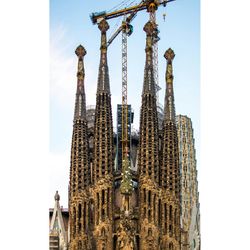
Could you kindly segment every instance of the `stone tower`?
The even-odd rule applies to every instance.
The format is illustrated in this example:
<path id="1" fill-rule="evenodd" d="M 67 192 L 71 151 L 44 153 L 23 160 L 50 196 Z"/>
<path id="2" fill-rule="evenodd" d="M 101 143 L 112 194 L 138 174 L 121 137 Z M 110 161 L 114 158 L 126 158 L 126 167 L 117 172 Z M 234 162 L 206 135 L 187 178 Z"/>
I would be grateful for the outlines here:
<path id="1" fill-rule="evenodd" d="M 174 95 L 173 88 L 173 77 L 172 62 L 175 55 L 173 50 L 169 48 L 165 53 L 164 57 L 165 57 L 167 61 L 166 78 L 166 87 L 165 100 L 163 128 L 162 158 L 160 181 L 160 183 L 162 194 L 161 200 L 162 206 L 161 214 L 162 236 L 162 243 L 163 249 L 176 250 L 180 250 L 180 178 L 180 173 L 178 157 L 178 142 L 175 115 Z"/>
<path id="2" fill-rule="evenodd" d="M 138 153 L 138 163 L 139 185 L 139 214 L 140 242 L 140 249 L 148 249 L 152 250 L 157 248 L 159 236 L 159 229 L 158 224 L 157 209 L 159 201 L 159 152 L 158 123 L 157 114 L 156 97 L 153 70 L 153 51 L 152 47 L 153 43 L 153 36 L 156 27 L 155 23 L 148 21 L 144 27 L 144 31 L 146 32 L 146 60 L 144 72 L 144 79 L 142 95 L 142 101 L 140 115 L 140 135 Z"/>
<path id="3" fill-rule="evenodd" d="M 93 239 L 92 243 L 93 249 L 101 250 L 106 249 L 112 249 L 112 220 L 113 212 L 112 214 L 113 190 L 112 191 L 113 183 L 114 157 L 113 140 L 113 128 L 112 121 L 111 98 L 108 67 L 107 60 L 107 49 L 106 32 L 109 28 L 108 23 L 104 20 L 99 23 L 98 29 L 99 27 L 101 33 L 100 62 L 96 98 L 95 120 L 94 125 L 94 135 L 93 158 L 93 166 L 92 185 L 90 190 L 91 194 L 91 206 L 93 206 L 94 217 L 93 230 Z"/>
<path id="4" fill-rule="evenodd" d="M 85 99 L 84 80 L 85 76 L 83 59 L 86 54 L 84 47 L 80 45 L 77 48 L 75 52 L 78 58 L 77 83 L 77 87 L 75 103 L 75 107 L 73 125 L 73 131 L 71 149 L 70 179 L 69 192 L 69 209 L 70 231 L 70 244 L 69 249 L 72 250 L 81 249 L 87 246 L 88 218 L 87 210 L 88 198 L 88 187 L 90 183 L 90 174 L 88 156 L 88 145 L 87 132 L 86 111 Z"/>
<path id="5" fill-rule="evenodd" d="M 179 148 L 179 152 L 180 166 L 182 174 L 181 183 L 181 204 L 182 208 L 181 215 L 182 241 L 182 250 L 200 250 L 200 225 L 199 202 L 199 198 L 197 176 L 196 162 L 194 142 L 192 123 L 191 119 L 189 117 L 182 115 L 178 115 L 177 118 L 178 142 Z"/>

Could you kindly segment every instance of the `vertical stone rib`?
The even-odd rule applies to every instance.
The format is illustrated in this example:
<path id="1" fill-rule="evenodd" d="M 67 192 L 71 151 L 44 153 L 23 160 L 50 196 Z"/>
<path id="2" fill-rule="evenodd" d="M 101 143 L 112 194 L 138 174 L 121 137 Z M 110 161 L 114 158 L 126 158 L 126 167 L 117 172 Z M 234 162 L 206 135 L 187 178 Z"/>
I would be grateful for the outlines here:
<path id="1" fill-rule="evenodd" d="M 175 117 L 175 110 L 174 101 L 173 84 L 172 61 L 175 55 L 172 49 L 168 49 L 165 53 L 165 57 L 167 61 L 166 80 L 165 110 L 163 125 L 163 152 L 161 181 L 160 181 L 162 189 L 162 198 L 164 203 L 166 203 L 166 208 L 168 212 L 168 218 L 166 221 L 166 230 L 163 231 L 163 241 L 165 245 L 173 244 L 176 250 L 180 250 L 180 174 L 179 163 L 177 130 L 176 126 Z"/>
<path id="2" fill-rule="evenodd" d="M 138 154 L 139 182 L 140 205 L 139 206 L 140 215 L 139 219 L 140 229 L 140 249 L 158 249 L 157 244 L 159 237 L 158 222 L 155 220 L 157 212 L 152 202 L 157 200 L 159 196 L 158 188 L 159 174 L 159 143 L 157 111 L 156 103 L 155 84 L 154 80 L 153 59 L 152 37 L 156 27 L 155 23 L 148 21 L 144 27 L 144 31 L 147 33 L 146 42 L 146 46 L 145 50 L 146 54 L 146 60 L 144 72 L 144 79 L 142 95 L 142 101 L 140 117 L 140 134 Z"/>
<path id="3" fill-rule="evenodd" d="M 83 58 L 86 54 L 86 51 L 83 46 L 79 45 L 75 52 L 78 57 L 77 83 L 77 87 L 75 105 L 73 128 L 71 151 L 70 179 L 69 198 L 69 205 L 70 227 L 70 249 L 78 249 L 82 245 L 86 245 L 87 241 L 86 228 L 83 227 L 83 220 L 87 219 L 83 217 L 82 207 L 83 202 L 88 199 L 87 192 L 88 192 L 87 188 L 90 182 L 90 175 L 88 157 L 88 144 L 87 133 L 86 110 L 85 98 L 84 83 L 84 75 L 85 77 L 83 62 Z"/>

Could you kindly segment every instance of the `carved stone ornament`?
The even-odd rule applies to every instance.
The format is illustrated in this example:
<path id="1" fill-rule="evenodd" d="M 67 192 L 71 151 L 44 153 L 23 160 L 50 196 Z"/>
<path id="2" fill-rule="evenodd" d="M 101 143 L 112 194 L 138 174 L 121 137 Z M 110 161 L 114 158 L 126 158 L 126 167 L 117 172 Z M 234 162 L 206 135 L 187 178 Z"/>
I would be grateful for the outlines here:
<path id="1" fill-rule="evenodd" d="M 147 33 L 146 34 L 151 36 L 151 34 L 152 36 L 154 32 L 156 27 L 155 23 L 154 23 L 150 21 L 148 21 L 145 25 L 143 30 Z"/>
<path id="2" fill-rule="evenodd" d="M 109 29 L 109 25 L 105 19 L 104 19 L 99 23 L 98 28 L 99 28 L 101 32 L 105 32 Z"/>
<path id="3" fill-rule="evenodd" d="M 174 51 L 170 48 L 165 52 L 164 57 L 165 57 L 167 61 L 172 61 L 174 59 L 175 55 Z"/>
<path id="4" fill-rule="evenodd" d="M 85 49 L 82 45 L 80 45 L 76 48 L 75 53 L 78 57 L 84 57 L 86 54 L 87 53 Z"/>

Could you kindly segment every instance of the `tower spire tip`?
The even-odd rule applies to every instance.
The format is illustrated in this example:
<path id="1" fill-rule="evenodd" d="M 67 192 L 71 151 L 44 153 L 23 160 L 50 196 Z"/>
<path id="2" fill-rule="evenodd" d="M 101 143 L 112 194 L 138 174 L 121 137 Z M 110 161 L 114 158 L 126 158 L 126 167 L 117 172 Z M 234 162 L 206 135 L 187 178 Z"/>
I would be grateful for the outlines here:
<path id="1" fill-rule="evenodd" d="M 54 197 L 55 199 L 55 201 L 59 201 L 60 200 L 60 196 L 57 190 L 56 193 Z"/>
<path id="2" fill-rule="evenodd" d="M 164 57 L 165 57 L 167 61 L 172 61 L 174 59 L 175 55 L 174 51 L 170 48 L 167 50 L 166 51 L 164 55 Z"/>
<path id="3" fill-rule="evenodd" d="M 79 57 L 84 57 L 86 54 L 87 53 L 84 47 L 80 44 L 77 48 L 76 47 L 75 54 Z"/>
<path id="4" fill-rule="evenodd" d="M 101 32 L 105 32 L 109 29 L 109 25 L 107 21 L 104 19 L 99 23 L 98 28 L 99 28 Z"/>

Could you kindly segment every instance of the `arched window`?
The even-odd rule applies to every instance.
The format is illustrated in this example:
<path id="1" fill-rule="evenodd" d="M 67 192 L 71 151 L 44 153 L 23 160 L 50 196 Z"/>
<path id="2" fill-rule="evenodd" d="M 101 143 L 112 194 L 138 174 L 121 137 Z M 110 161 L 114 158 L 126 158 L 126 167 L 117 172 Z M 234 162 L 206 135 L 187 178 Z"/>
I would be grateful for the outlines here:
<path id="1" fill-rule="evenodd" d="M 109 207 L 110 203 L 109 201 L 110 197 L 109 199 L 110 196 L 109 191 L 110 193 L 110 189 L 108 187 L 107 194 L 107 215 L 109 218 Z"/>
<path id="2" fill-rule="evenodd" d="M 161 199 L 159 199 L 158 208 L 158 221 L 160 227 L 161 225 Z"/>
<path id="3" fill-rule="evenodd" d="M 171 222 L 172 220 L 172 205 L 170 205 L 169 210 L 169 216 Z"/>
<path id="4" fill-rule="evenodd" d="M 81 231 L 81 226 L 82 226 L 81 222 L 82 212 L 81 204 L 78 204 L 78 230 Z"/>
<path id="5" fill-rule="evenodd" d="M 86 230 L 87 218 L 86 210 L 87 208 L 86 209 L 87 205 L 85 201 L 84 204 L 83 214 L 84 220 L 84 230 Z"/>
<path id="6" fill-rule="evenodd" d="M 151 190 L 149 190 L 148 193 L 148 205 L 150 208 L 151 204 Z"/>
<path id="7" fill-rule="evenodd" d="M 169 243 L 169 250 L 173 250 L 173 243 L 171 243 L 173 242 Z"/>
<path id="8" fill-rule="evenodd" d="M 73 226 L 73 237 L 75 237 L 76 231 L 76 210 L 74 206 L 73 209 L 73 223 L 74 221 Z"/>
<path id="9" fill-rule="evenodd" d="M 175 209 L 174 217 L 174 221 L 176 225 L 178 225 L 177 214 L 177 209 Z"/>
<path id="10" fill-rule="evenodd" d="M 154 195 L 153 204 L 153 219 L 155 223 L 156 217 L 155 219 L 156 211 L 156 194 Z"/>

